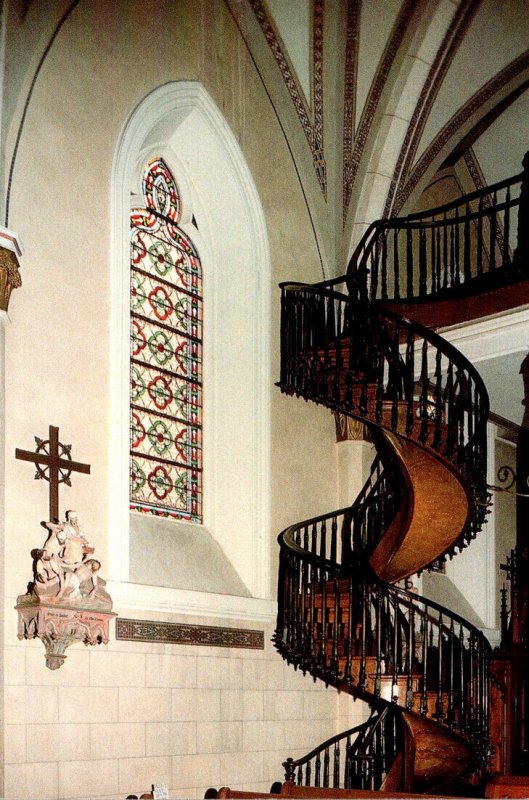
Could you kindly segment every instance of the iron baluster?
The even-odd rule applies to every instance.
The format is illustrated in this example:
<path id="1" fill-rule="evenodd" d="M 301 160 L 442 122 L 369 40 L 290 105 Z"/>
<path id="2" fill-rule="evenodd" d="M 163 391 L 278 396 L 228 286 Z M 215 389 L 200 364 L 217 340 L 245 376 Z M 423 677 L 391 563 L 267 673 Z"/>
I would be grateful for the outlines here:
<path id="1" fill-rule="evenodd" d="M 342 304 L 338 303 L 337 317 L 336 321 L 337 325 L 337 334 L 335 338 L 335 362 L 334 385 L 334 398 L 336 403 L 339 404 L 342 392 L 341 387 L 341 381 L 343 372 L 342 349 Z"/>
<path id="2" fill-rule="evenodd" d="M 444 268 L 443 287 L 446 291 L 449 285 L 449 276 L 448 272 L 449 268 L 449 257 L 448 234 L 448 230 L 447 215 L 445 211 L 443 221 L 443 262 Z"/>
<path id="3" fill-rule="evenodd" d="M 447 715 L 446 715 L 448 727 L 453 728 L 455 724 L 454 705 L 454 656 L 455 642 L 454 621 L 452 617 L 450 622 L 449 637 L 449 667 L 448 690 Z"/>
<path id="4" fill-rule="evenodd" d="M 470 633 L 468 648 L 469 660 L 469 680 L 468 684 L 469 688 L 469 719 L 468 717 L 469 730 L 471 734 L 473 733 L 476 719 L 475 710 L 476 689 L 475 680 L 475 644 L 473 634 L 473 632 Z"/>
<path id="5" fill-rule="evenodd" d="M 440 230 L 438 226 L 436 226 L 435 231 L 435 261 L 436 287 L 435 291 L 440 292 L 442 288 L 441 265 L 441 235 Z M 432 231 L 432 237 L 433 235 L 433 229 Z"/>
<path id="6" fill-rule="evenodd" d="M 324 752 L 324 757 L 323 780 L 323 786 L 327 788 L 330 784 L 329 777 L 330 763 L 330 759 L 329 748 L 327 747 Z"/>
<path id="7" fill-rule="evenodd" d="M 483 250 L 484 246 L 483 235 L 483 195 L 479 199 L 478 209 L 477 228 L 476 257 L 476 263 L 477 275 L 480 276 L 483 274 Z"/>
<path id="8" fill-rule="evenodd" d="M 451 459 L 457 439 L 457 420 L 454 405 L 454 384 L 453 371 L 454 367 L 451 359 L 448 365 L 447 378 L 445 390 L 445 399 L 447 411 L 447 432 L 446 455 Z"/>
<path id="9" fill-rule="evenodd" d="M 460 217 L 457 211 L 454 220 L 454 232 L 455 236 L 454 251 L 454 282 L 456 286 L 459 286 L 461 282 L 460 261 Z"/>
<path id="10" fill-rule="evenodd" d="M 393 663 L 392 699 L 393 702 L 398 702 L 399 697 L 398 682 L 399 668 L 398 645 L 399 620 L 400 610 L 397 594 L 393 598 L 393 651 L 392 655 Z"/>
<path id="11" fill-rule="evenodd" d="M 414 342 L 414 336 L 411 328 L 408 332 L 406 347 L 405 366 L 405 386 L 406 408 L 406 433 L 409 437 L 412 433 L 414 425 L 414 370 L 414 359 L 415 355 Z"/>
<path id="12" fill-rule="evenodd" d="M 407 675 L 406 690 L 406 708 L 411 711 L 413 704 L 413 687 L 412 672 L 414 665 L 415 639 L 414 624 L 414 607 L 412 599 L 408 597 L 408 639 L 406 647 L 406 671 Z"/>
<path id="13" fill-rule="evenodd" d="M 443 688 L 443 638 L 442 634 L 443 628 L 443 617 L 441 612 L 438 621 L 438 665 L 437 688 L 437 695 L 435 716 L 438 721 L 442 721 L 444 717 Z"/>
<path id="14" fill-rule="evenodd" d="M 511 200 L 510 187 L 508 186 L 507 188 L 504 213 L 503 240 L 503 266 L 510 264 L 511 259 L 510 256 L 510 210 Z"/>
<path id="15" fill-rule="evenodd" d="M 469 283 L 472 277 L 471 272 L 471 243 L 470 220 L 470 208 L 467 202 L 463 233 L 463 258 L 464 280 L 465 284 Z"/>
<path id="16" fill-rule="evenodd" d="M 398 229 L 394 227 L 393 232 L 393 276 L 394 282 L 393 293 L 395 299 L 400 299 L 400 280 L 399 259 L 398 236 Z"/>
<path id="17" fill-rule="evenodd" d="M 430 262 L 431 280 L 430 293 L 435 295 L 437 291 L 437 276 L 436 267 L 437 269 L 436 252 L 435 229 L 431 224 L 428 229 L 430 237 Z"/>
<path id="18" fill-rule="evenodd" d="M 320 787 L 321 783 L 321 758 L 319 753 L 318 753 L 315 760 L 315 768 L 314 787 Z M 309 785 L 311 784 L 306 784 Z"/>
<path id="19" fill-rule="evenodd" d="M 427 685 L 428 673 L 427 669 L 428 663 L 428 609 L 426 605 L 423 612 L 422 627 L 422 688 L 420 708 L 421 715 L 425 716 L 428 711 L 428 690 Z"/>
<path id="20" fill-rule="evenodd" d="M 429 388 L 428 365 L 428 342 L 424 338 L 422 348 L 421 381 L 420 412 L 420 430 L 419 437 L 421 442 L 425 443 L 429 435 Z"/>
<path id="21" fill-rule="evenodd" d="M 467 708 L 466 695 L 467 687 L 465 679 L 465 663 L 466 651 L 464 645 L 464 638 L 463 634 L 462 623 L 460 623 L 459 630 L 460 662 L 460 693 L 459 726 L 460 730 L 464 733 L 467 729 Z"/>
<path id="22" fill-rule="evenodd" d="M 353 681 L 352 669 L 353 631 L 353 619 L 355 608 L 353 592 L 353 579 L 352 575 L 349 575 L 348 582 L 348 606 L 347 629 L 347 638 L 345 644 L 345 659 L 346 657 L 344 676 L 344 681 L 350 685 Z"/>
<path id="23" fill-rule="evenodd" d="M 490 216 L 489 231 L 489 270 L 492 271 L 496 268 L 496 247 L 497 227 L 497 223 L 495 207 L 497 200 L 496 193 L 494 193 Z"/>
<path id="24" fill-rule="evenodd" d="M 413 248 L 412 229 L 408 226 L 406 229 L 406 259 L 407 281 L 407 298 L 412 299 L 414 295 L 413 277 L 414 267 Z"/>
<path id="25" fill-rule="evenodd" d="M 374 693 L 378 698 L 381 693 L 381 687 L 382 681 L 381 677 L 382 673 L 382 628 L 382 604 L 381 587 L 379 583 L 376 588 L 376 626 L 375 630 L 376 652 L 375 679 Z"/>
<path id="26" fill-rule="evenodd" d="M 334 580 L 334 619 L 332 631 L 333 635 L 332 642 L 332 649 L 331 672 L 334 679 L 337 679 L 339 672 L 339 653 L 338 648 L 339 644 L 341 603 L 340 602 L 340 588 L 337 571 L 335 571 Z"/>
<path id="27" fill-rule="evenodd" d="M 352 756 L 351 749 L 352 747 L 350 737 L 347 737 L 345 760 L 344 771 L 344 789 L 350 789 L 353 783 L 352 766 Z"/>
<path id="28" fill-rule="evenodd" d="M 339 742 L 336 742 L 334 747 L 333 754 L 333 788 L 340 788 L 340 747 Z"/>
<path id="29" fill-rule="evenodd" d="M 327 631 L 327 578 L 325 562 L 326 558 L 326 524 L 324 519 L 320 531 L 320 584 L 319 589 L 321 597 L 321 635 L 320 658 L 319 660 L 322 670 L 325 670 L 327 665 L 326 653 Z"/>
<path id="30" fill-rule="evenodd" d="M 401 376 L 401 359 L 399 347 L 400 343 L 400 324 L 396 322 L 390 346 L 390 350 L 388 368 L 388 385 L 387 390 L 388 394 L 392 399 L 391 422 L 392 430 L 397 430 L 398 426 L 398 419 L 399 401 L 402 395 Z"/>
<path id="31" fill-rule="evenodd" d="M 455 228 L 453 219 L 450 219 L 450 279 L 449 284 L 452 289 L 455 285 L 456 263 L 455 231 Z"/>
<path id="32" fill-rule="evenodd" d="M 437 348 L 435 362 L 435 371 L 434 375 L 435 379 L 434 400 L 434 435 L 432 445 L 435 450 L 439 450 L 442 443 L 443 400 L 442 393 L 442 352 Z"/>
<path id="33" fill-rule="evenodd" d="M 384 361 L 382 353 L 379 352 L 378 355 L 376 377 L 376 386 L 375 409 L 375 421 L 379 424 L 382 420 L 383 413 L 384 383 Z"/>
<path id="34" fill-rule="evenodd" d="M 366 606 L 367 604 L 367 589 L 366 582 L 362 580 L 362 627 L 361 642 L 360 665 L 358 681 L 359 686 L 361 689 L 365 689 L 367 685 L 366 656 L 366 642 L 367 610 Z"/>
<path id="35" fill-rule="evenodd" d="M 427 255 L 426 234 L 425 229 L 421 227 L 419 230 L 419 297 L 424 297 L 427 293 L 426 279 L 427 269 Z"/>
<path id="36" fill-rule="evenodd" d="M 385 229 L 382 234 L 382 243 L 381 266 L 381 295 L 383 300 L 388 300 L 387 272 L 387 232 Z"/>
<path id="37" fill-rule="evenodd" d="M 378 283 L 379 273 L 378 269 L 379 261 L 379 237 L 377 236 L 375 241 L 375 245 L 374 249 L 371 253 L 371 296 L 372 300 L 377 299 L 378 291 Z"/>

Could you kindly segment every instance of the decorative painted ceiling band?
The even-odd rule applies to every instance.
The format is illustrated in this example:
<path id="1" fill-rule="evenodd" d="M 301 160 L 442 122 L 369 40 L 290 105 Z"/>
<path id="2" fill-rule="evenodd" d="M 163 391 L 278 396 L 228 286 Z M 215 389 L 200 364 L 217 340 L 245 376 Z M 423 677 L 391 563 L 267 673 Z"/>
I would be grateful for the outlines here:
<path id="1" fill-rule="evenodd" d="M 352 163 L 354 134 L 356 122 L 356 93 L 359 47 L 359 38 L 361 14 L 361 0 L 348 0 L 346 34 L 345 70 L 344 79 L 344 108 L 343 131 L 343 182 L 342 193 L 343 221 L 345 225 L 345 217 L 349 202 L 352 183 Z"/>
<path id="2" fill-rule="evenodd" d="M 480 190 L 487 186 L 487 182 L 484 175 L 474 150 L 470 147 L 463 155 L 463 159 L 475 189 Z M 500 253 L 504 252 L 504 232 L 501 218 L 498 213 L 496 221 L 496 242 Z M 491 195 L 483 195 L 482 202 L 484 208 L 490 208 L 492 204 Z"/>
<path id="3" fill-rule="evenodd" d="M 440 88 L 456 53 L 482 0 L 467 0 L 461 3 L 456 12 L 432 64 L 407 129 L 394 172 L 384 210 L 384 217 L 388 217 L 392 212 L 392 206 L 399 207 L 401 193 L 407 177 L 415 159 L 416 153 L 427 121 Z"/>
<path id="4" fill-rule="evenodd" d="M 515 59 L 503 69 L 471 97 L 453 116 L 445 125 L 430 144 L 417 163 L 400 195 L 399 206 L 395 206 L 393 210 L 395 214 L 399 213 L 424 174 L 447 143 L 468 121 L 479 110 L 511 81 L 529 68 L 529 49 Z"/>
<path id="5" fill-rule="evenodd" d="M 118 618 L 116 622 L 116 640 L 134 641 L 139 642 L 176 644 L 264 650 L 264 632 L 257 630 L 195 625 L 189 624 Z"/>
<path id="6" fill-rule="evenodd" d="M 324 0 L 313 0 L 312 87 L 313 94 L 312 113 L 309 108 L 303 92 L 300 88 L 294 72 L 284 51 L 275 27 L 264 6 L 262 0 L 249 0 L 249 1 L 277 64 L 290 95 L 311 151 L 315 170 L 323 195 L 327 198 L 327 174 L 324 153 L 323 100 L 323 44 Z"/>
<path id="7" fill-rule="evenodd" d="M 363 110 L 354 140 L 353 152 L 348 160 L 347 168 L 344 163 L 343 183 L 343 196 L 344 200 L 343 215 L 344 228 L 348 212 L 354 183 L 360 162 L 379 102 L 391 68 L 405 35 L 417 4 L 416 0 L 404 0 L 388 44 L 382 56 L 366 102 Z"/>
<path id="8" fill-rule="evenodd" d="M 463 159 L 473 183 L 475 190 L 482 190 L 487 184 L 483 173 L 473 149 L 469 148 L 464 154 Z"/>

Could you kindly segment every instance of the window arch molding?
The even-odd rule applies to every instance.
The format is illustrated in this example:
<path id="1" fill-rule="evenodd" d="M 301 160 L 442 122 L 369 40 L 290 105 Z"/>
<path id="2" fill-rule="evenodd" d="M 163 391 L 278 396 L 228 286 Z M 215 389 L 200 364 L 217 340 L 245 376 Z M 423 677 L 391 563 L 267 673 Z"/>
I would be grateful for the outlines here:
<path id="1" fill-rule="evenodd" d="M 125 583 L 130 580 L 128 489 L 128 326 L 130 194 L 138 184 L 139 174 L 148 157 L 159 156 L 167 160 L 182 193 L 183 215 L 181 225 L 199 248 L 204 272 L 204 525 L 225 552 L 253 597 L 268 598 L 270 593 L 269 489 L 270 371 L 269 297 L 270 263 L 264 216 L 253 180 L 239 146 L 222 115 L 200 83 L 180 80 L 155 89 L 136 107 L 124 127 L 115 155 L 112 172 L 111 365 L 111 409 L 109 471 L 110 496 L 109 575 L 112 582 Z M 190 223 L 193 213 L 199 221 L 199 231 Z"/>

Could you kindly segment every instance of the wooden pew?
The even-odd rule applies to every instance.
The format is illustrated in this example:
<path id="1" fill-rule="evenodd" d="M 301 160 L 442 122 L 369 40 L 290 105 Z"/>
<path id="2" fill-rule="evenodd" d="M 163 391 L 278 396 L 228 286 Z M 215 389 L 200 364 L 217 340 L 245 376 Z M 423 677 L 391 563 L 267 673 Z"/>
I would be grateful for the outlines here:
<path id="1" fill-rule="evenodd" d="M 291 782 L 284 782 L 281 787 L 280 793 L 265 793 L 242 791 L 235 790 L 228 787 L 223 787 L 215 794 L 210 793 L 216 791 L 209 789 L 204 797 L 211 798 L 217 797 L 221 800 L 244 800 L 248 798 L 294 798 L 300 800 L 304 798 L 319 798 L 323 800 L 337 798 L 388 798 L 423 798 L 427 800 L 435 800 L 436 797 L 443 800 L 450 800 L 445 796 L 431 794 L 427 795 L 398 792 L 390 792 L 353 789 L 345 789 L 298 786 Z"/>

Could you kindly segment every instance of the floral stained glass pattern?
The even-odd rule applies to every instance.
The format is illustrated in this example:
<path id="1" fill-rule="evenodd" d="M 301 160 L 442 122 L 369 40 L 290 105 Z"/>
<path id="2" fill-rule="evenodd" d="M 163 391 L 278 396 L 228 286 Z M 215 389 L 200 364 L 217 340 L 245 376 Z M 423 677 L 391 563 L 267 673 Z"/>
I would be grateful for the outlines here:
<path id="1" fill-rule="evenodd" d="M 202 321 L 201 264 L 193 243 L 178 226 L 181 214 L 181 202 L 176 184 L 164 160 L 156 159 L 147 164 L 143 180 L 144 208 L 132 210 L 131 217 L 131 322 L 130 436 L 131 450 L 130 505 L 134 510 L 198 522 L 202 521 Z"/>

